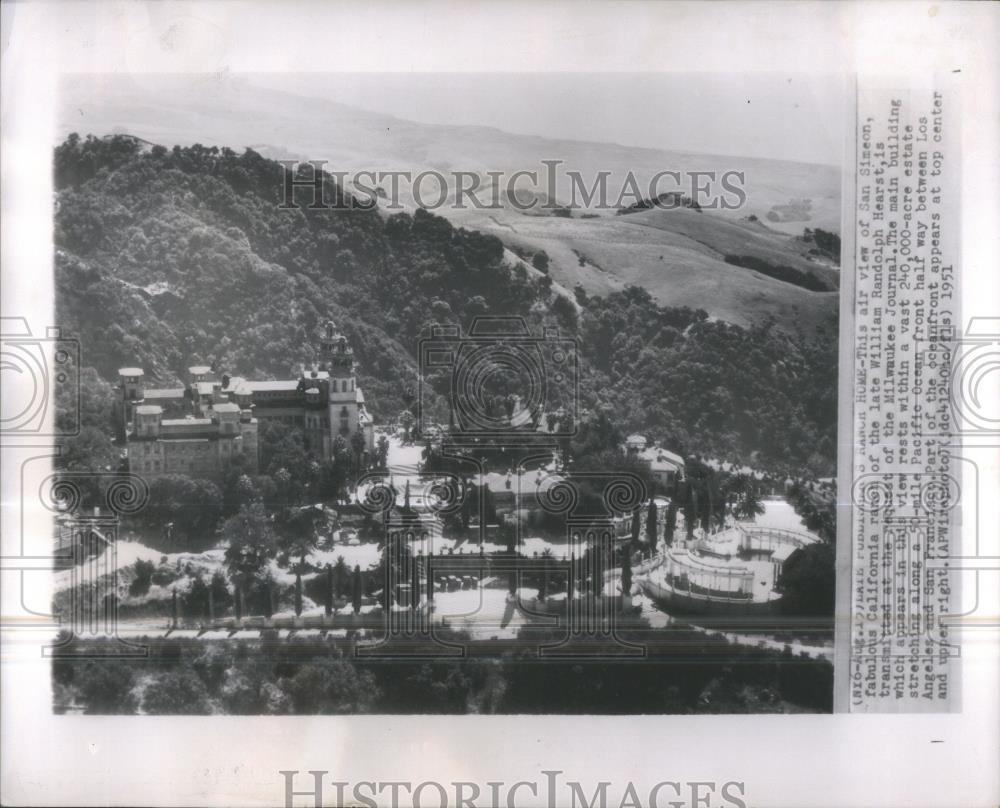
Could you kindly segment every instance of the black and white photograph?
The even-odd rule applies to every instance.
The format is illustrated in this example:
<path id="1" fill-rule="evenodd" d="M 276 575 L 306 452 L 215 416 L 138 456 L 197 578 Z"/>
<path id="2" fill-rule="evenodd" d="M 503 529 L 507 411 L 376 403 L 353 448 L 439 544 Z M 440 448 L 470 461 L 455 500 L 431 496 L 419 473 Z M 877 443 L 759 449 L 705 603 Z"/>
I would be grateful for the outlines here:
<path id="1" fill-rule="evenodd" d="M 53 661 L 53 708 L 58 712 L 133 714 L 551 713 L 573 714 L 819 712 L 831 710 L 835 563 L 840 173 L 842 86 L 835 78 L 773 77 L 748 81 L 696 74 L 541 77 L 527 75 L 71 76 L 60 88 L 60 142 L 54 146 L 56 324 L 81 342 L 79 434 L 65 440 L 53 482 L 58 545 L 72 561 L 55 576 L 54 612 L 114 621 L 114 638 L 67 637 Z M 125 514 L 101 509 L 114 486 L 132 486 Z M 112 552 L 114 568 L 96 579 L 82 573 Z"/>

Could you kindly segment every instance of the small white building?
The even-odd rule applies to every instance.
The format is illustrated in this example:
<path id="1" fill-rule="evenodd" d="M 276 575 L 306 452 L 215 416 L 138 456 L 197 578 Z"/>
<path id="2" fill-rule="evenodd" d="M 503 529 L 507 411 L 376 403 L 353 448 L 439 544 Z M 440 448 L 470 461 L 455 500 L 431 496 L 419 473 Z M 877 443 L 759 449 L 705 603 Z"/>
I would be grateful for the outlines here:
<path id="1" fill-rule="evenodd" d="M 676 482 L 685 479 L 685 463 L 683 458 L 679 455 L 656 445 L 650 446 L 646 438 L 642 435 L 634 434 L 627 437 L 624 448 L 627 454 L 645 463 L 649 469 L 655 482 L 664 488 L 670 489 Z"/>
<path id="2" fill-rule="evenodd" d="M 626 451 L 630 453 L 640 453 L 646 449 L 647 445 L 647 440 L 644 436 L 637 434 L 632 434 L 627 437 L 625 443 Z"/>

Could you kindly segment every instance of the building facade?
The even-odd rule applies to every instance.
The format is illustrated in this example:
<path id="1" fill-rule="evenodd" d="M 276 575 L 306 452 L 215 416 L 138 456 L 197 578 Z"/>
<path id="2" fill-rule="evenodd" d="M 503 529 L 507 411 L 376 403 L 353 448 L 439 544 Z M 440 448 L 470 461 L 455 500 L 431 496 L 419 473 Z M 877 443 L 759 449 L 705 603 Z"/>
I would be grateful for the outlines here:
<path id="1" fill-rule="evenodd" d="M 172 388 L 146 388 L 143 383 L 144 374 L 141 368 L 119 369 L 122 417 L 121 435 L 126 442 L 130 470 L 147 476 L 178 474 L 217 479 L 237 455 L 249 473 L 257 472 L 259 463 L 258 426 L 262 420 L 276 420 L 302 428 L 308 450 L 321 461 L 331 458 L 340 437 L 348 450 L 374 451 L 374 423 L 366 408 L 362 389 L 356 384 L 354 354 L 346 339 L 329 321 L 320 335 L 320 364 L 309 369 L 303 367 L 297 379 L 256 381 L 215 371 L 209 366 L 190 366 L 186 386 Z"/>
<path id="2" fill-rule="evenodd" d="M 654 480 L 663 491 L 673 491 L 677 483 L 685 478 L 685 463 L 682 457 L 655 444 L 650 446 L 643 435 L 634 434 L 627 437 L 624 448 L 625 452 L 630 456 L 644 463 L 649 469 Z"/>

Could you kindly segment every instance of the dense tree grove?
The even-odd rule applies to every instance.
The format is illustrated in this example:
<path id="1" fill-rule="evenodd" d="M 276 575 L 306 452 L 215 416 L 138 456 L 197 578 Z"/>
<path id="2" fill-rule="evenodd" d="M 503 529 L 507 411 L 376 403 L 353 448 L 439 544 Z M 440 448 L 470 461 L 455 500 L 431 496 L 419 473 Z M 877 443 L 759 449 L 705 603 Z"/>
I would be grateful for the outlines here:
<path id="1" fill-rule="evenodd" d="M 222 513 L 222 496 L 217 485 L 208 480 L 194 479 L 180 475 L 167 475 L 154 479 L 149 486 L 149 500 L 136 519 L 145 524 L 153 531 L 161 531 L 164 548 L 174 550 L 182 548 L 190 549 L 214 538 L 214 529 Z"/>
<path id="2" fill-rule="evenodd" d="M 799 480 L 794 482 L 787 492 L 787 496 L 807 529 L 817 534 L 828 543 L 834 543 L 836 534 L 837 502 L 837 492 L 835 483 L 831 480 L 816 482 Z"/>
<path id="3" fill-rule="evenodd" d="M 805 227 L 802 239 L 808 243 L 814 243 L 816 252 L 828 258 L 834 262 L 839 263 L 841 255 L 841 240 L 838 234 L 818 228 L 813 229 Z"/>
<path id="4" fill-rule="evenodd" d="M 798 270 L 791 266 L 776 264 L 754 256 L 740 255 L 725 255 L 725 263 L 757 271 L 764 275 L 813 291 L 834 291 L 836 287 L 833 282 L 805 271 Z"/>
<path id="5" fill-rule="evenodd" d="M 782 597 L 780 602 L 782 613 L 790 616 L 815 618 L 819 626 L 831 628 L 835 609 L 836 585 L 835 550 L 832 544 L 822 542 L 799 549 L 792 553 L 784 563 L 781 577 L 778 584 Z"/>
<path id="6" fill-rule="evenodd" d="M 414 383 L 411 350 L 428 317 L 458 322 L 453 312 L 516 314 L 528 311 L 541 298 L 541 285 L 513 275 L 502 263 L 502 245 L 494 238 L 451 227 L 446 221 L 422 211 L 383 219 L 374 210 L 311 210 L 312 189 L 298 189 L 299 209 L 282 208 L 281 166 L 249 150 L 240 155 L 227 149 L 199 147 L 144 150 L 130 138 L 82 139 L 72 136 L 56 150 L 56 185 L 60 189 L 56 228 L 60 321 L 80 332 L 90 362 L 108 380 L 122 364 L 137 365 L 167 383 L 194 359 L 237 373 L 284 376 L 300 361 L 311 361 L 320 324 L 332 317 L 354 345 L 373 407 L 398 412 L 403 391 Z M 332 179 L 325 177 L 325 199 L 332 203 L 343 197 Z"/>
<path id="7" fill-rule="evenodd" d="M 315 358 L 316 332 L 331 317 L 354 345 L 370 407 L 382 422 L 413 412 L 416 390 L 416 346 L 430 321 L 467 327 L 475 314 L 524 316 L 535 334 L 552 324 L 580 344 L 579 405 L 573 402 L 569 387 L 550 384 L 550 402 L 584 410 L 609 410 L 624 433 L 638 429 L 678 450 L 809 477 L 832 473 L 835 447 L 836 375 L 836 321 L 792 335 L 766 322 L 747 328 L 709 319 L 704 311 L 661 307 L 642 289 L 632 287 L 599 299 L 577 292 L 574 302 L 554 290 L 550 279 L 505 263 L 499 239 L 461 229 L 426 211 L 386 215 L 347 204 L 336 210 L 309 208 L 314 188 L 297 188 L 298 209 L 282 208 L 282 167 L 250 150 L 151 147 L 126 137 L 82 139 L 74 134 L 56 149 L 58 323 L 82 341 L 84 372 L 96 399 L 105 400 L 118 366 L 142 366 L 152 384 L 174 384 L 192 361 L 205 362 L 230 372 L 280 378 Z M 113 403 L 103 408 L 90 401 L 84 424 L 110 437 L 113 433 Z M 117 459 L 94 432 L 78 439 L 89 461 L 112 466 Z M 349 201 L 330 177 L 323 177 L 325 202 Z M 442 394 L 448 381 L 445 374 L 429 379 Z M 278 461 L 294 475 L 300 470 Z"/>
<path id="8" fill-rule="evenodd" d="M 827 660 L 732 644 L 678 627 L 650 648 L 651 656 L 642 660 L 547 661 L 540 665 L 529 647 L 521 654 L 499 656 L 488 654 L 433 660 L 350 658 L 342 645 L 302 638 L 259 645 L 240 640 L 212 645 L 184 639 L 149 639 L 149 657 L 90 660 L 87 655 L 114 650 L 107 641 L 77 641 L 52 663 L 57 710 L 78 707 L 89 713 L 120 714 L 271 714 L 540 713 L 563 714 L 826 712 L 831 710 L 833 667 Z M 685 664 L 665 664 L 660 654 L 682 654 Z M 559 640 L 559 636 L 538 634 L 532 642 Z M 446 637 L 457 643 L 468 638 L 456 633 Z M 691 662 L 693 650 L 701 661 Z"/>
<path id="9" fill-rule="evenodd" d="M 766 322 L 748 329 L 708 318 L 705 312 L 659 307 L 645 290 L 633 287 L 605 298 L 589 297 L 581 326 L 582 349 L 590 369 L 590 379 L 582 386 L 584 402 L 603 401 L 609 403 L 624 431 L 639 430 L 686 456 L 694 454 L 770 469 L 777 473 L 832 474 L 836 442 L 836 322 L 830 322 L 812 334 L 793 337 Z"/>

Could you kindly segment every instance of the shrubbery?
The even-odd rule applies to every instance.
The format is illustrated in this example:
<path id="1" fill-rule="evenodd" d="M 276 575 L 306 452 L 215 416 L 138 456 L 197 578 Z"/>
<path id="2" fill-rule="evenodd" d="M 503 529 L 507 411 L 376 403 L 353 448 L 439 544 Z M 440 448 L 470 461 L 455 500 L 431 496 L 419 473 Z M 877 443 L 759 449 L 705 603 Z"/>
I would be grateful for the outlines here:
<path id="1" fill-rule="evenodd" d="M 138 559 L 133 566 L 134 576 L 132 581 L 129 585 L 129 594 L 133 597 L 140 597 L 148 593 L 152 581 L 152 577 L 156 567 L 155 563 L 142 559 Z"/>
<path id="2" fill-rule="evenodd" d="M 141 660 L 111 659 L 95 661 L 82 656 L 57 657 L 52 675 L 62 694 L 75 697 L 88 713 L 131 714 L 138 709 L 135 691 L 142 679 L 142 711 L 152 714 L 300 714 L 511 713 L 610 714 L 733 713 L 792 710 L 828 712 L 832 706 L 832 666 L 825 660 L 727 643 L 724 639 L 676 627 L 634 637 L 651 645 L 646 661 L 606 659 L 539 662 L 531 656 L 534 644 L 557 641 L 560 635 L 532 628 L 521 641 L 526 653 L 430 660 L 350 659 L 330 642 L 288 639 L 261 645 L 238 640 L 207 643 L 182 639 L 152 641 L 148 658 Z M 107 652 L 111 641 L 76 642 L 79 653 Z M 441 639 L 463 640 L 459 634 Z M 677 665 L 678 654 L 688 661 Z"/>

